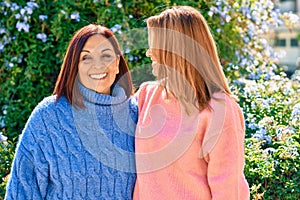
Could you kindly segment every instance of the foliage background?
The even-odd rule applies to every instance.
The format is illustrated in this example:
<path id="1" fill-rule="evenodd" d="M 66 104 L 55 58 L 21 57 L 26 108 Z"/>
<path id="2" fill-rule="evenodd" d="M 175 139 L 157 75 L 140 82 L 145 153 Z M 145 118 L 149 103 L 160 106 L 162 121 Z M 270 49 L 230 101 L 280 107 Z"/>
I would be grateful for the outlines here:
<path id="1" fill-rule="evenodd" d="M 147 41 L 145 18 L 158 13 L 170 5 L 189 5 L 200 9 L 207 20 L 216 41 L 222 65 L 234 93 L 240 98 L 239 102 L 244 112 L 246 125 L 246 160 L 245 173 L 251 189 L 251 199 L 300 199 L 300 161 L 299 157 L 300 127 L 300 73 L 296 72 L 292 77 L 286 77 L 285 73 L 276 65 L 279 53 L 273 50 L 264 36 L 272 27 L 285 26 L 291 28 L 299 22 L 299 18 L 291 13 L 280 13 L 277 9 L 275 4 L 270 0 L 211 1 L 207 0 L 192 1 L 162 0 L 134 0 L 130 1 L 92 0 L 77 1 L 73 0 L 36 0 L 26 1 L 22 0 L 12 1 L 5 0 L 0 3 L 0 105 L 1 109 L 0 118 L 0 200 L 4 197 L 6 183 L 14 153 L 16 143 L 25 123 L 34 107 L 46 96 L 51 95 L 69 40 L 76 30 L 90 23 L 99 23 L 111 28 L 120 40 L 124 55 L 129 64 L 136 88 L 144 81 L 152 79 L 150 61 L 145 55 L 148 46 Z"/>

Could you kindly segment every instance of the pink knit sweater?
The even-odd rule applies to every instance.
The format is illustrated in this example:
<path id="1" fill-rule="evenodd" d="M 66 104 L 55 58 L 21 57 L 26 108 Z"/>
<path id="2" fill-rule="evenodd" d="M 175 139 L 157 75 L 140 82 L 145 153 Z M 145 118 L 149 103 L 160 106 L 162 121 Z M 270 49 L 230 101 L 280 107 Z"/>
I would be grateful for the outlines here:
<path id="1" fill-rule="evenodd" d="M 187 115 L 176 99 L 171 95 L 166 98 L 165 90 L 155 82 L 143 84 L 137 94 L 139 109 L 139 119 L 136 131 L 136 150 L 137 180 L 134 193 L 134 200 L 208 200 L 213 199 L 242 200 L 249 199 L 249 188 L 243 172 L 244 166 L 244 121 L 242 112 L 237 103 L 231 98 L 223 94 L 215 94 L 214 97 L 220 100 L 211 100 L 210 104 L 212 111 L 208 109 Z"/>

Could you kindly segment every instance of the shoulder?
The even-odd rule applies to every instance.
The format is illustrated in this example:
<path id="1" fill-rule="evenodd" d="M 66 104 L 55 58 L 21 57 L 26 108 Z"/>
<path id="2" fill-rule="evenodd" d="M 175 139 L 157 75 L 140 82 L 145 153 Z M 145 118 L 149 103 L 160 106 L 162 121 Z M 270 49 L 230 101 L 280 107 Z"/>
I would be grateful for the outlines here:
<path id="1" fill-rule="evenodd" d="M 245 134 L 244 121 L 242 111 L 238 104 L 233 98 L 226 94 L 222 93 L 215 93 L 212 97 L 211 102 L 210 100 L 211 111 L 206 112 L 209 117 L 208 123 L 205 124 L 206 128 L 205 134 L 203 140 L 203 145 L 201 155 L 207 155 L 205 154 L 211 152 L 215 149 L 220 149 L 220 147 L 229 146 L 236 144 L 237 140 L 241 145 Z M 223 153 L 225 150 L 221 148 L 222 149 L 218 152 Z"/>
<path id="2" fill-rule="evenodd" d="M 242 109 L 239 105 L 237 101 L 233 98 L 227 95 L 226 96 L 226 112 L 229 118 L 233 118 L 238 120 L 240 121 L 244 121 L 244 118 Z"/>
<path id="3" fill-rule="evenodd" d="M 38 138 L 43 135 L 47 133 L 46 123 L 53 118 L 53 113 L 52 115 L 48 114 L 51 113 L 52 107 L 54 107 L 55 101 L 56 100 L 54 96 L 49 96 L 40 101 L 37 105 L 33 110 L 27 121 L 23 130 L 22 129 L 22 134 L 20 134 L 19 141 L 20 146 L 23 146 L 24 151 L 26 148 L 29 152 L 31 150 L 29 149 L 33 149 L 36 147 Z"/>
<path id="4" fill-rule="evenodd" d="M 160 81 L 148 81 L 143 83 L 142 83 L 138 91 L 149 90 L 151 90 L 152 88 L 152 90 L 156 88 L 161 87 L 161 85 Z"/>
<path id="5" fill-rule="evenodd" d="M 70 105 L 66 98 L 62 97 L 57 100 L 56 95 L 52 95 L 52 96 L 45 97 L 42 101 L 40 101 L 36 107 L 35 107 L 30 116 L 27 123 L 34 124 L 40 123 L 41 124 L 47 124 L 52 123 L 57 120 L 57 113 L 60 111 L 65 112 L 63 113 L 69 112 L 70 108 L 69 110 Z"/>
<path id="6" fill-rule="evenodd" d="M 162 87 L 159 81 L 148 81 L 150 82 L 145 82 L 142 84 L 141 85 L 137 92 L 136 92 L 134 96 L 135 96 L 138 102 L 139 111 L 140 109 L 141 111 L 143 107 L 145 103 L 145 102 L 149 103 L 151 99 L 157 99 L 153 97 L 156 97 L 161 95 L 163 90 L 163 85 Z"/>
<path id="7" fill-rule="evenodd" d="M 69 107 L 65 106 L 68 102 L 66 98 L 62 97 L 56 102 L 56 96 L 50 96 L 46 97 L 41 101 L 38 104 L 34 109 L 28 119 L 23 129 L 19 139 L 21 144 L 29 150 L 33 148 L 33 149 L 43 141 L 43 144 L 49 144 L 50 139 L 53 135 L 53 133 L 58 134 L 61 130 L 65 130 L 69 128 L 71 120 L 72 111 L 70 106 Z M 59 113 L 63 111 L 65 113 Z M 70 112 L 66 110 L 71 110 Z"/>
<path id="8" fill-rule="evenodd" d="M 221 108 L 216 106 L 223 106 L 226 110 L 231 112 L 232 111 L 241 112 L 241 109 L 239 105 L 236 100 L 232 97 L 224 93 L 214 93 L 211 100 L 210 105 L 214 110 L 215 106 L 217 108 Z"/>
<path id="9" fill-rule="evenodd" d="M 213 112 L 213 116 L 219 119 L 216 120 L 220 122 L 223 121 L 224 123 L 224 128 L 228 126 L 232 126 L 234 125 L 243 129 L 244 129 L 244 119 L 242 110 L 238 103 L 235 99 L 223 93 L 218 93 L 214 94 L 210 105 L 211 105 Z"/>
<path id="10" fill-rule="evenodd" d="M 55 110 L 61 107 L 68 107 L 69 105 L 68 101 L 67 100 L 64 96 L 60 97 L 57 101 L 56 95 L 52 95 L 52 96 L 45 97 L 42 101 L 40 101 L 33 111 L 33 115 L 35 113 L 41 113 L 39 114 L 48 113 L 48 114 L 54 112 L 55 112 Z"/>
<path id="11" fill-rule="evenodd" d="M 154 93 L 161 92 L 163 90 L 163 86 L 161 85 L 159 81 L 150 81 L 146 82 L 143 82 L 145 83 L 141 84 L 140 88 L 138 90 L 135 95 L 138 100 L 141 98 L 147 98 L 145 97 L 150 96 Z"/>
<path id="12" fill-rule="evenodd" d="M 56 100 L 55 96 L 47 96 L 49 97 L 45 97 L 42 101 L 39 102 L 32 112 L 30 118 L 28 119 L 33 120 L 35 120 L 41 117 L 41 114 L 50 110 L 56 105 L 54 105 L 56 101 Z"/>

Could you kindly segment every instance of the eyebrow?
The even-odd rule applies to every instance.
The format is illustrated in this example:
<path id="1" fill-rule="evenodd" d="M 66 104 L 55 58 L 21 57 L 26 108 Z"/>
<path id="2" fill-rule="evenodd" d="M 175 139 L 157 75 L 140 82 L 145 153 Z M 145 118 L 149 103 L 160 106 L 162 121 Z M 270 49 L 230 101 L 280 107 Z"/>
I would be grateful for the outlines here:
<path id="1" fill-rule="evenodd" d="M 111 49 L 107 48 L 101 51 L 102 52 L 110 50 L 108 51 L 114 51 Z"/>
<path id="2" fill-rule="evenodd" d="M 103 50 L 100 52 L 109 51 L 114 51 L 111 49 L 107 48 Z M 84 49 L 80 52 L 85 52 L 92 53 L 88 50 L 84 50 Z"/>

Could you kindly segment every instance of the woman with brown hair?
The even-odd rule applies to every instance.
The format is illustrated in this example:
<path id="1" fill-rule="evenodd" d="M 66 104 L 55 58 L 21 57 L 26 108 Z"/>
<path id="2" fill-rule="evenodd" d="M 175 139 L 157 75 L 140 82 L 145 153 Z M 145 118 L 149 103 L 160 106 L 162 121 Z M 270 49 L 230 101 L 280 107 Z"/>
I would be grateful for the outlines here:
<path id="1" fill-rule="evenodd" d="M 137 94 L 139 109 L 139 118 L 136 131 L 136 154 L 137 180 L 133 199 L 149 200 L 168 199 L 178 200 L 209 199 L 235 199 L 240 200 L 249 199 L 249 188 L 243 172 L 245 159 L 244 154 L 244 141 L 245 131 L 243 114 L 234 97 L 231 93 L 225 76 L 220 65 L 215 43 L 205 20 L 198 10 L 188 6 L 176 6 L 164 11 L 160 14 L 147 19 L 149 49 L 146 54 L 152 61 L 153 74 L 157 77 L 157 81 L 144 83 L 140 88 Z"/>
<path id="2" fill-rule="evenodd" d="M 133 91 L 131 77 L 126 63 L 121 53 L 118 42 L 112 32 L 107 27 L 91 24 L 79 29 L 70 41 L 54 91 L 53 95 L 42 100 L 32 113 L 23 131 L 18 144 L 6 193 L 5 199 L 104 199 L 132 199 L 134 183 L 136 179 L 134 153 L 134 135 L 137 118 L 137 104 L 132 95 Z"/>

